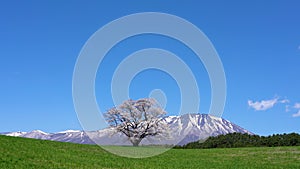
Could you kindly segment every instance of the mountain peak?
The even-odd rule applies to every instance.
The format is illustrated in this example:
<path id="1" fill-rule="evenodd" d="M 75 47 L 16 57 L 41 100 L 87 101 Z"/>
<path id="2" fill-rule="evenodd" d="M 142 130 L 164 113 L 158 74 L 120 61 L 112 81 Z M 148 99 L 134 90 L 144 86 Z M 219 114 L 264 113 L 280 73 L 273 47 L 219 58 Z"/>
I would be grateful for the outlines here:
<path id="1" fill-rule="evenodd" d="M 57 132 L 60 133 L 71 133 L 82 132 L 79 130 L 64 130 L 66 131 Z"/>
<path id="2" fill-rule="evenodd" d="M 47 135 L 49 133 L 44 132 L 40 130 L 34 130 L 28 133 L 38 133 Z"/>

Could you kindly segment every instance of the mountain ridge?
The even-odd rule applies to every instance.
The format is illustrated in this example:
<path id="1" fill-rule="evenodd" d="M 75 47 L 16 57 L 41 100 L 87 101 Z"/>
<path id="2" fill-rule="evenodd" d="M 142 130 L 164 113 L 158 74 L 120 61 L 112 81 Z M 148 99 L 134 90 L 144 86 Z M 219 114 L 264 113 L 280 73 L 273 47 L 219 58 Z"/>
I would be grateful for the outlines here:
<path id="1" fill-rule="evenodd" d="M 150 144 L 161 144 L 184 145 L 188 143 L 193 142 L 213 136 L 223 135 L 230 133 L 247 133 L 253 135 L 253 133 L 229 121 L 222 118 L 215 117 L 207 114 L 186 114 L 179 116 L 168 116 L 163 119 L 169 124 L 172 139 L 162 139 L 150 138 L 142 140 L 141 144 L 147 145 Z M 70 142 L 82 144 L 89 144 L 112 145 L 131 145 L 130 141 L 125 136 L 120 133 L 110 134 L 114 132 L 111 128 L 101 129 L 103 130 L 93 131 L 68 130 L 55 133 L 48 133 L 38 130 L 34 130 L 30 132 L 12 132 L 0 133 L 4 135 L 22 137 L 40 139 L 56 141 L 65 142 Z"/>

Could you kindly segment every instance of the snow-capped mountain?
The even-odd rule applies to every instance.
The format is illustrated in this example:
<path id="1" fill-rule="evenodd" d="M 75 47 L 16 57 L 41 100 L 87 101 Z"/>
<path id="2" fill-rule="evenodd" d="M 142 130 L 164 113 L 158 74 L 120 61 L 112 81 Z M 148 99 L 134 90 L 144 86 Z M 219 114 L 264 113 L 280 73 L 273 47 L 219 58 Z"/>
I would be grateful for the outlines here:
<path id="1" fill-rule="evenodd" d="M 205 139 L 209 137 L 210 136 L 215 136 L 220 135 L 237 132 L 238 133 L 243 133 L 254 134 L 237 125 L 228 121 L 224 119 L 212 116 L 205 114 L 185 114 L 181 116 L 171 116 L 167 118 L 167 121 L 169 121 L 170 129 L 171 127 L 173 137 L 177 138 L 181 141 L 177 144 L 181 145 L 188 144 L 186 143 L 197 141 L 201 139 Z"/>
<path id="2" fill-rule="evenodd" d="M 33 130 L 33 131 L 25 133 L 19 136 L 28 138 L 43 139 L 47 139 L 49 135 L 49 133 L 46 133 L 42 131 L 38 130 Z"/>
<path id="3" fill-rule="evenodd" d="M 26 134 L 26 132 L 22 132 L 18 131 L 19 132 L 10 132 L 0 133 L 3 135 L 9 136 L 22 137 L 22 135 Z"/>
<path id="4" fill-rule="evenodd" d="M 236 132 L 239 133 L 243 133 L 254 134 L 226 120 L 205 114 L 185 114 L 181 116 L 169 116 L 164 119 L 169 125 L 170 131 L 169 129 L 170 137 L 168 138 L 155 138 L 155 137 L 142 140 L 141 144 L 174 144 L 182 145 L 212 136 Z M 3 135 L 23 137 L 49 140 L 65 142 L 70 142 L 84 144 L 95 144 L 95 143 L 103 145 L 131 145 L 127 137 L 120 133 L 115 133 L 112 128 L 107 128 L 102 130 L 96 131 L 87 131 L 87 132 L 76 130 L 69 130 L 61 132 L 55 133 L 47 133 L 37 130 L 29 132 L 20 132 L 2 133 Z"/>

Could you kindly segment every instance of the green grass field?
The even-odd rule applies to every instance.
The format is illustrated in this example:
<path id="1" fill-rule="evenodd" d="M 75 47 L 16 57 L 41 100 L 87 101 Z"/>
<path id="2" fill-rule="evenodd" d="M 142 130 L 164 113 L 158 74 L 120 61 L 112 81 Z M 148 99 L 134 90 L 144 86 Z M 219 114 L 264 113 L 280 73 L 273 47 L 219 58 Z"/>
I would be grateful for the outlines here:
<path id="1" fill-rule="evenodd" d="M 40 140 L 2 136 L 0 136 L 0 169 L 13 168 L 102 168 L 106 169 L 111 168 L 134 169 L 151 168 L 155 169 L 162 168 L 168 168 L 172 169 L 177 168 L 197 169 L 206 168 L 235 168 L 239 169 L 244 168 L 291 168 L 300 169 L 300 147 L 280 147 L 270 148 L 266 147 L 262 148 L 242 148 L 210 149 L 172 149 L 158 156 L 142 159 L 126 158 L 113 155 L 105 151 L 98 146 L 94 145 L 84 145 L 68 143 L 64 143 Z M 132 147 L 125 147 L 129 149 Z"/>

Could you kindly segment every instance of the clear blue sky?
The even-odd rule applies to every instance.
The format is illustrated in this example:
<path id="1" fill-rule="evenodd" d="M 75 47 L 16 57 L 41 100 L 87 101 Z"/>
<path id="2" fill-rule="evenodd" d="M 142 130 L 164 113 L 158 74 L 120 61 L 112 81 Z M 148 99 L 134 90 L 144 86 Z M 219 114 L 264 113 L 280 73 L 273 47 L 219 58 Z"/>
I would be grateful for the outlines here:
<path id="1" fill-rule="evenodd" d="M 257 134 L 266 135 L 275 133 L 292 132 L 300 132 L 300 116 L 296 116 L 300 108 L 300 78 L 300 17 L 300 2 L 296 0 L 263 2 L 259 1 L 215 1 L 207 3 L 201 3 L 197 1 L 154 1 L 109 1 L 105 3 L 100 1 L 14 1 L 0 2 L 0 79 L 0 132 L 13 131 L 27 131 L 38 129 L 48 132 L 54 132 L 70 129 L 81 129 L 73 106 L 72 95 L 72 76 L 75 63 L 81 49 L 89 37 L 101 27 L 113 20 L 126 15 L 139 12 L 161 12 L 173 14 L 190 21 L 204 32 L 214 45 L 223 63 L 227 81 L 227 99 L 223 117 Z M 98 103 L 101 109 L 105 110 L 112 106 L 112 99 L 110 95 L 110 79 L 117 64 L 127 55 L 137 50 L 152 47 L 168 50 L 182 57 L 192 70 L 197 79 L 201 95 L 200 112 L 207 113 L 210 105 L 210 83 L 205 69 L 200 61 L 183 45 L 169 38 L 152 35 L 145 35 L 131 38 L 124 41 L 113 48 L 102 63 L 102 70 L 97 74 L 96 85 L 96 92 Z M 179 101 L 179 91 L 173 79 L 164 73 L 152 70 L 141 73 L 132 82 L 130 89 L 130 95 L 135 99 L 147 96 L 152 89 L 159 88 L 165 91 L 168 98 L 167 110 L 171 113 L 178 108 Z"/>

